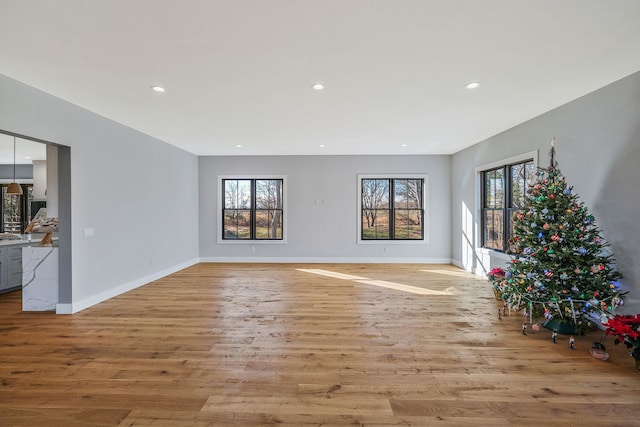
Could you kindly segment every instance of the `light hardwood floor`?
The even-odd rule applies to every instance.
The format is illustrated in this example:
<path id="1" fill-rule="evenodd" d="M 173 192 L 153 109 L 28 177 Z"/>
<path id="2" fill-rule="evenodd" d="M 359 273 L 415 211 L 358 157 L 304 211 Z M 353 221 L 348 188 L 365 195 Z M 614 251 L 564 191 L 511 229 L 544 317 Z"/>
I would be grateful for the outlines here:
<path id="1" fill-rule="evenodd" d="M 612 358 L 604 363 L 591 357 L 587 349 L 603 335 L 599 332 L 576 338 L 576 350 L 570 351 L 565 335 L 554 345 L 547 330 L 521 335 L 522 316 L 518 314 L 498 320 L 498 304 L 487 282 L 449 265 L 385 264 L 199 264 L 73 315 L 20 312 L 20 292 L 0 296 L 0 426 L 248 426 L 271 425 L 314 426 L 429 426 L 434 425 L 485 426 L 640 426 L 640 373 L 621 346 L 614 347 L 610 337 L 605 342 Z"/>

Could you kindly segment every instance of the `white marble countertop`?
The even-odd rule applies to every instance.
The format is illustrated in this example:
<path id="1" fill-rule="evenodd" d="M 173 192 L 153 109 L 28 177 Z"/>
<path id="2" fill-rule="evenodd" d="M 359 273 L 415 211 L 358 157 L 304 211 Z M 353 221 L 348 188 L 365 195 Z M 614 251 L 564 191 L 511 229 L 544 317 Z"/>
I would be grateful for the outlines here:
<path id="1" fill-rule="evenodd" d="M 41 240 L 45 235 L 45 233 L 31 233 L 33 234 L 20 235 L 20 239 L 0 239 L 0 247 L 5 246 L 28 246 L 32 245 L 34 246 L 38 245 Z M 57 240 L 57 236 L 54 236 L 53 240 L 55 241 Z"/>

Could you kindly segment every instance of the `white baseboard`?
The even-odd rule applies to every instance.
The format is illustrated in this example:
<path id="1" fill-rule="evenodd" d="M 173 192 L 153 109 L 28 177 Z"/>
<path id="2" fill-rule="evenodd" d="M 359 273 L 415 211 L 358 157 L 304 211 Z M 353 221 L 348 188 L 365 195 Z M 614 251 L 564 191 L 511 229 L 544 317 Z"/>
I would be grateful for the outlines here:
<path id="1" fill-rule="evenodd" d="M 451 262 L 453 265 L 458 267 L 462 269 L 466 269 L 465 268 L 463 264 L 462 261 L 454 259 L 452 259 Z"/>
<path id="2" fill-rule="evenodd" d="M 485 277 L 485 273 L 482 267 L 477 267 L 471 272 L 474 274 L 481 277 Z"/>
<path id="3" fill-rule="evenodd" d="M 399 263 L 409 264 L 413 263 L 420 264 L 451 264 L 451 258 L 374 258 L 370 257 L 364 258 L 354 257 L 350 258 L 340 257 L 335 258 L 331 257 L 201 257 L 199 262 L 208 263 L 311 263 L 333 263 L 337 264 L 342 263 L 360 263 L 364 264 L 369 263 Z"/>
<path id="4" fill-rule="evenodd" d="M 73 314 L 104 301 L 132 290 L 166 276 L 198 263 L 198 259 L 191 260 L 151 274 L 100 293 L 84 299 L 70 304 L 56 304 L 56 314 Z"/>
<path id="5" fill-rule="evenodd" d="M 481 267 L 474 267 L 472 266 L 466 267 L 462 261 L 454 259 L 452 259 L 451 264 L 464 270 L 470 273 L 477 275 L 481 277 L 484 277 L 484 273 Z"/>

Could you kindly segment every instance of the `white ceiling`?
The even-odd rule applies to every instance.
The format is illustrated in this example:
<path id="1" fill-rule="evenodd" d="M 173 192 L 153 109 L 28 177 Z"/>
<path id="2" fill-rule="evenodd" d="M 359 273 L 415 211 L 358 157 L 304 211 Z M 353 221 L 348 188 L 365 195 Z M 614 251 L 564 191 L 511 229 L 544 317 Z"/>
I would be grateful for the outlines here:
<path id="1" fill-rule="evenodd" d="M 109 0 L 0 0 L 0 73 L 6 75 L 198 155 L 341 154 L 451 154 L 628 75 L 640 70 L 640 1 L 636 0 L 333 0 Z M 323 82 L 327 89 L 318 93 L 309 87 L 315 82 Z M 166 87 L 165 94 L 152 93 L 150 86 L 156 84 Z M 479 89 L 464 89 L 465 82 L 481 81 Z"/>
<path id="2" fill-rule="evenodd" d="M 15 138 L 15 164 L 32 164 L 32 160 L 46 160 L 46 146 L 45 144 L 19 138 Z M 13 164 L 14 160 L 14 137 L 6 134 L 0 133 L 0 164 Z"/>

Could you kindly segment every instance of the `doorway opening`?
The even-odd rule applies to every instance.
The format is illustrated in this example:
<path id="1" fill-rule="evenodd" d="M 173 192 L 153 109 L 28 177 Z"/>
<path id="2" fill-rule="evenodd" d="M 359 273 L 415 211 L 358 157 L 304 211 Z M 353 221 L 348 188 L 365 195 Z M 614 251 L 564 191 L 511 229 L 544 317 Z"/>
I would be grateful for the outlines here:
<path id="1" fill-rule="evenodd" d="M 59 312 L 59 307 L 72 304 L 71 265 L 71 190 L 70 147 L 49 141 L 0 129 L 0 248 L 6 248 L 7 254 L 10 250 L 15 254 L 19 247 L 35 246 L 39 243 L 31 240 L 32 236 L 31 229 L 38 218 L 46 218 L 50 227 L 54 222 L 53 232 L 57 253 L 58 287 L 51 311 Z M 21 270 L 3 274 L 0 270 L 0 293 L 20 289 L 25 273 Z M 9 183 L 15 183 L 20 185 L 23 194 L 12 194 L 8 192 Z M 3 283 L 2 279 L 6 274 L 10 278 Z M 12 265 L 8 264 L 6 270 L 10 270 Z M 14 270 L 19 267 L 13 266 Z"/>

